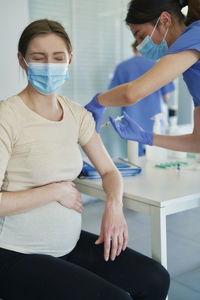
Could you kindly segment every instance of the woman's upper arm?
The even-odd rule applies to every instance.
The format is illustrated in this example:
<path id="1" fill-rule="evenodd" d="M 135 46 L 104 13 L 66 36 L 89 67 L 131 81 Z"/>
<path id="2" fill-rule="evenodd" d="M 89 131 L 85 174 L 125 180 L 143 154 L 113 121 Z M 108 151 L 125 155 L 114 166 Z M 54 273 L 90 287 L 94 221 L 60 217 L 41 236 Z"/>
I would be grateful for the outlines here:
<path id="1" fill-rule="evenodd" d="M 196 50 L 188 50 L 180 52 L 174 54 L 170 54 L 165 56 L 158 62 L 145 74 L 134 81 L 130 82 L 127 91 L 127 97 L 130 103 L 129 104 L 138 102 L 140 100 L 151 94 L 165 85 L 172 81 L 183 73 L 188 69 L 200 59 L 200 53 Z"/>
<path id="2" fill-rule="evenodd" d="M 88 143 L 82 147 L 82 148 L 101 176 L 110 171 L 117 170 L 102 142 L 100 136 L 94 130 L 94 132 Z"/>

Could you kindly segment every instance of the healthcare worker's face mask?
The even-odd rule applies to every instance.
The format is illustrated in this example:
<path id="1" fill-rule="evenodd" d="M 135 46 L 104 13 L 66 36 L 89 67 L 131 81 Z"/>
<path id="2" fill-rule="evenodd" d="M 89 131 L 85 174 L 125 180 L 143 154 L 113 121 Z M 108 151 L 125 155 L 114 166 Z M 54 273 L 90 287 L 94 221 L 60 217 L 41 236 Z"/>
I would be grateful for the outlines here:
<path id="1" fill-rule="evenodd" d="M 69 80 L 68 63 L 27 63 L 25 59 L 24 60 L 28 68 L 28 79 L 32 86 L 39 92 L 43 94 L 48 95 L 53 93 L 57 90 L 64 84 L 65 80 Z"/>
<path id="2" fill-rule="evenodd" d="M 167 43 L 165 39 L 167 35 L 168 31 L 168 28 L 167 30 L 164 37 L 162 42 L 158 45 L 153 42 L 152 37 L 155 31 L 157 26 L 160 19 L 160 17 L 159 17 L 153 30 L 151 36 L 148 35 L 143 41 L 142 43 L 137 46 L 137 50 L 145 57 L 152 60 L 157 60 L 164 56 L 166 53 L 168 49 L 168 47 Z"/>

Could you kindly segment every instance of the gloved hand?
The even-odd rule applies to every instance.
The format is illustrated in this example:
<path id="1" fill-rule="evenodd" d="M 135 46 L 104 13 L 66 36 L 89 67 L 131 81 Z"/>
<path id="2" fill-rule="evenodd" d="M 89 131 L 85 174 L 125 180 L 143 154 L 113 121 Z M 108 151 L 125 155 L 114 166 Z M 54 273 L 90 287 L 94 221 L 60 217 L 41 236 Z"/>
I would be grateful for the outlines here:
<path id="1" fill-rule="evenodd" d="M 94 96 L 92 100 L 85 106 L 86 109 L 91 112 L 96 123 L 96 130 L 98 134 L 100 130 L 100 125 L 101 125 L 104 113 L 106 109 L 107 108 L 99 104 L 97 97 L 100 93 L 98 93 L 98 94 Z"/>
<path id="2" fill-rule="evenodd" d="M 131 140 L 136 141 L 141 143 L 151 145 L 152 147 L 153 141 L 153 135 L 155 135 L 151 132 L 148 132 L 146 131 L 142 128 L 124 112 L 123 113 L 124 117 L 121 122 L 119 122 L 115 121 L 110 115 L 110 120 L 114 128 L 120 136 L 122 138 L 127 140 Z"/>

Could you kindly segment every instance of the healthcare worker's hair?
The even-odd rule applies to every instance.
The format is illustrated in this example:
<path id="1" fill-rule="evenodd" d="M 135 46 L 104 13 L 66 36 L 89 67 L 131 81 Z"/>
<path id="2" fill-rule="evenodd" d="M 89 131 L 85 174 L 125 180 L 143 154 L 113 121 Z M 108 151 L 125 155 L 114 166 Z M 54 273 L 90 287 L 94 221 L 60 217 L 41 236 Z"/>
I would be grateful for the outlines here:
<path id="1" fill-rule="evenodd" d="M 18 51 L 23 55 L 21 56 L 25 57 L 27 50 L 29 44 L 31 40 L 37 36 L 44 34 L 54 33 L 61 37 L 64 41 L 68 51 L 70 55 L 72 51 L 72 46 L 69 37 L 64 28 L 59 22 L 51 20 L 45 19 L 41 19 L 33 22 L 28 25 L 23 31 L 18 44 Z"/>
<path id="2" fill-rule="evenodd" d="M 200 20 L 200 0 L 132 0 L 129 4 L 127 16 L 125 21 L 128 25 L 133 24 L 143 24 L 149 22 L 155 24 L 157 20 L 163 11 L 167 11 L 180 22 L 185 22 L 186 25 L 188 25 L 195 21 Z M 186 18 L 181 11 L 181 9 L 188 5 L 188 14 Z"/>
<path id="3" fill-rule="evenodd" d="M 138 51 L 137 50 L 138 43 L 136 39 L 134 42 L 134 43 L 131 44 L 132 47 L 134 51 Z"/>
<path id="4" fill-rule="evenodd" d="M 198 20 L 200 20 L 200 0 L 189 0 L 188 3 L 188 12 L 185 24 L 188 25 Z"/>

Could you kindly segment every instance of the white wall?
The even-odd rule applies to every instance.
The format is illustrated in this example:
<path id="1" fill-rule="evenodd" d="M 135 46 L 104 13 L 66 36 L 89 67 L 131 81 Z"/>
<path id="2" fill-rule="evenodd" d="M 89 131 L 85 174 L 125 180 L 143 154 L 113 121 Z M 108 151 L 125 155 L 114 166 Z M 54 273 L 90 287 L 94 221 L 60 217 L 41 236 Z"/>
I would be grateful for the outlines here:
<path id="1" fill-rule="evenodd" d="M 17 56 L 17 47 L 19 38 L 21 33 L 25 27 L 28 23 L 28 0 L 20 0 L 16 1 L 10 0 L 0 0 L 0 101 L 8 97 L 17 93 L 24 88 L 26 82 L 26 78 L 20 70 L 18 63 Z"/>

